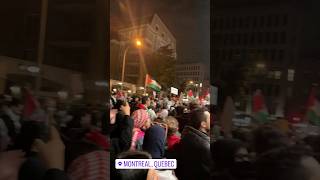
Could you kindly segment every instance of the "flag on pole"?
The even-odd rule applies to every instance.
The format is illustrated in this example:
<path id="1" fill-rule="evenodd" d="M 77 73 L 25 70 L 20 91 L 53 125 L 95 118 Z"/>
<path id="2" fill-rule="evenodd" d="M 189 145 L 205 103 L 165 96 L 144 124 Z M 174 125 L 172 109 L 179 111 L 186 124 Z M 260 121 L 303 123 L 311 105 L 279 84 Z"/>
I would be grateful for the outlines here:
<path id="1" fill-rule="evenodd" d="M 307 106 L 306 120 L 310 123 L 314 125 L 320 126 L 320 104 L 316 97 L 316 90 L 314 86 L 311 90 L 310 94 L 308 99 Z"/>
<path id="2" fill-rule="evenodd" d="M 190 97 L 194 96 L 193 95 L 193 94 L 192 90 L 189 90 L 188 95 Z"/>
<path id="3" fill-rule="evenodd" d="M 256 119 L 261 123 L 266 123 L 268 120 L 268 116 L 269 116 L 264 99 L 263 95 L 262 94 L 261 90 L 257 90 L 254 96 L 253 97 L 253 112 Z"/>
<path id="4" fill-rule="evenodd" d="M 26 89 L 25 92 L 25 100 L 23 112 L 23 117 L 25 118 L 29 118 L 37 108 L 37 103 L 35 99 L 31 94 L 29 91 L 29 90 Z"/>
<path id="5" fill-rule="evenodd" d="M 146 87 L 148 87 L 156 91 L 156 92 L 160 92 L 161 90 L 161 85 L 154 80 L 154 78 L 153 80 L 151 76 L 147 74 L 146 77 L 145 83 Z"/>

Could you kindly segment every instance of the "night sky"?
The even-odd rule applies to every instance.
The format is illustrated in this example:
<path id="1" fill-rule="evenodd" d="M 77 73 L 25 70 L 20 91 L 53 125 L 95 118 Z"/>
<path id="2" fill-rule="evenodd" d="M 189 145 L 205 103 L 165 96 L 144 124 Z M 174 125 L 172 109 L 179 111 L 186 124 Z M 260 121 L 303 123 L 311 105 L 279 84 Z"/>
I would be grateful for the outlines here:
<path id="1" fill-rule="evenodd" d="M 110 27 L 111 31 L 123 22 L 129 19 L 128 11 L 125 6 L 121 6 L 121 3 L 125 4 L 129 2 L 132 14 L 136 18 L 150 15 L 157 13 L 175 37 L 177 42 L 178 61 L 183 62 L 199 62 L 210 63 L 210 0 L 110 0 Z"/>

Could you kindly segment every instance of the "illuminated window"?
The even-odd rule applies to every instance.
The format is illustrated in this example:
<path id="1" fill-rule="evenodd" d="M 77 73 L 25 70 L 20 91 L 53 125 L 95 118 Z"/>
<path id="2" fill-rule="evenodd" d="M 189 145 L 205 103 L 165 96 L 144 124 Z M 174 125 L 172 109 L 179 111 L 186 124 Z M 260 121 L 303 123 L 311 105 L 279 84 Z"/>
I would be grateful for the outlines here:
<path id="1" fill-rule="evenodd" d="M 281 71 L 276 71 L 274 72 L 275 78 L 276 79 L 278 80 L 281 79 Z"/>
<path id="2" fill-rule="evenodd" d="M 291 69 L 288 69 L 288 81 L 292 81 L 290 82 L 294 81 L 295 70 Z"/>

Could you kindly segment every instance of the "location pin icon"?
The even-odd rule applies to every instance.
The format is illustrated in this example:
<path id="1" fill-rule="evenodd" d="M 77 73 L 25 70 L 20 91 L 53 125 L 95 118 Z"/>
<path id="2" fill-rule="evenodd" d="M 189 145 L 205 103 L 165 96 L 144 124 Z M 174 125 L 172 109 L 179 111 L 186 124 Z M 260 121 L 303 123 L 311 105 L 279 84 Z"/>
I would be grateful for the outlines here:
<path id="1" fill-rule="evenodd" d="M 118 165 L 121 166 L 122 164 L 122 162 L 118 162 Z"/>

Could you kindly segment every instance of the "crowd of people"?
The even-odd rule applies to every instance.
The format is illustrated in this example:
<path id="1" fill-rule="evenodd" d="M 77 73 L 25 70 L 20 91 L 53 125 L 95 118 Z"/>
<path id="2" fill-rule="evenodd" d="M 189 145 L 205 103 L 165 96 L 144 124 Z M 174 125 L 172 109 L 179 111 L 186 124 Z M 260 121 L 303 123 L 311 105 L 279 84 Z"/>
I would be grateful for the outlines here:
<path id="1" fill-rule="evenodd" d="M 88 105 L 73 105 L 65 103 L 53 98 L 35 98 L 30 91 L 26 89 L 21 97 L 15 97 L 8 95 L 1 95 L 0 100 L 0 180 L 49 180 L 90 179 L 94 180 L 99 179 L 109 179 L 109 142 L 106 134 L 104 128 L 108 117 L 107 106 L 103 105 L 96 106 Z"/>
<path id="2" fill-rule="evenodd" d="M 177 179 L 207 179 L 206 175 L 210 172 L 210 160 L 205 160 L 210 158 L 210 140 L 209 136 L 210 124 L 210 115 L 208 107 L 198 105 L 197 103 L 184 103 L 176 97 L 172 96 L 156 98 L 145 96 L 134 96 L 130 97 L 118 96 L 115 92 L 111 100 L 112 110 L 110 111 L 111 125 L 109 128 L 112 148 L 111 159 L 111 179 L 119 179 L 123 180 L 136 179 L 145 179 L 150 178 L 150 173 L 160 179 L 176 180 Z M 176 171 L 168 170 L 119 170 L 115 169 L 115 159 L 129 159 L 128 156 L 132 159 L 150 158 L 155 159 L 177 159 L 177 164 L 178 168 Z"/>
<path id="3" fill-rule="evenodd" d="M 156 98 L 151 96 L 124 96 L 113 93 L 107 105 L 94 106 L 90 105 L 76 106 L 60 102 L 52 98 L 36 99 L 28 90 L 22 98 L 15 98 L 8 96 L 1 96 L 0 101 L 0 180 L 11 180 L 20 179 L 25 180 L 106 180 L 110 179 L 121 180 L 237 180 L 320 180 L 320 150 L 319 146 L 320 136 L 307 136 L 303 139 L 295 136 L 292 132 L 284 131 L 277 127 L 270 124 L 263 124 L 251 129 L 236 129 L 229 133 L 222 128 L 218 128 L 219 124 L 210 113 L 210 106 L 205 106 L 195 102 L 184 103 L 176 97 L 166 96 Z M 177 159 L 177 169 L 171 170 L 147 169 L 115 169 L 115 159 Z M 219 133 L 211 133 L 217 129 Z"/>

